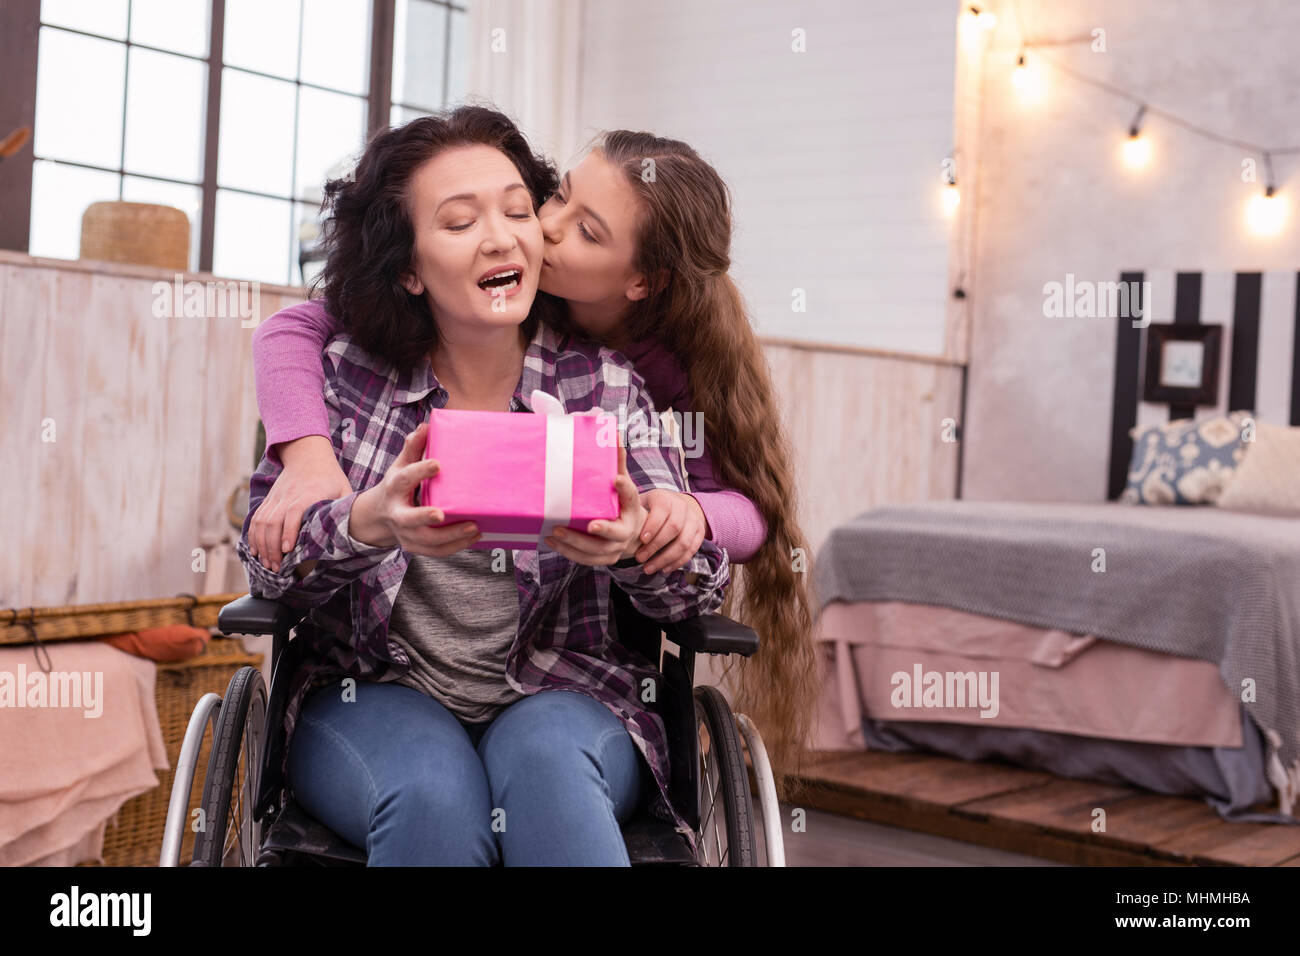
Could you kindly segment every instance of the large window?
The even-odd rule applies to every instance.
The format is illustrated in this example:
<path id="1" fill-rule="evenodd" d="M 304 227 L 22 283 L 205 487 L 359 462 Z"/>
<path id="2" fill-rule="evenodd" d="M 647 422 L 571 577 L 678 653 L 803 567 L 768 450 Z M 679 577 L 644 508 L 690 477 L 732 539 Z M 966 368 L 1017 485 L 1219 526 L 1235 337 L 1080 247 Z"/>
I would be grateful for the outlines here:
<path id="1" fill-rule="evenodd" d="M 395 11 L 394 50 L 390 124 L 400 125 L 419 115 L 425 115 L 438 109 L 443 103 L 457 102 L 464 96 L 466 80 L 466 16 L 462 8 L 431 0 L 398 0 Z"/>
<path id="2" fill-rule="evenodd" d="M 184 210 L 192 225 L 190 268 L 224 276 L 298 285 L 311 276 L 309 248 L 316 234 L 324 181 L 350 171 L 370 131 L 440 109 L 465 95 L 465 0 L 51 0 L 41 0 L 29 248 L 31 255 L 78 258 L 82 213 L 91 202 L 116 199 L 162 203 Z"/>

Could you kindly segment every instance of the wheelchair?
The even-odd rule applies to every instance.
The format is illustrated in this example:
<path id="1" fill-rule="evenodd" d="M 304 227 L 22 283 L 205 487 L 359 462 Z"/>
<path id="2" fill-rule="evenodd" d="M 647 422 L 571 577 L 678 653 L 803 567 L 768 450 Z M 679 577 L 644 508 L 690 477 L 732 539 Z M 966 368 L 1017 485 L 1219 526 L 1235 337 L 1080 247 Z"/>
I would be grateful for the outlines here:
<path id="1" fill-rule="evenodd" d="M 273 635 L 270 694 L 258 668 L 244 666 L 230 680 L 224 698 L 209 692 L 199 700 L 189 721 L 178 760 L 165 824 L 160 866 L 365 866 L 366 854 L 313 818 L 294 800 L 282 778 L 283 714 L 301 643 L 292 640 L 293 630 L 308 613 L 277 602 L 247 595 L 221 608 L 217 626 L 224 635 Z M 673 825 L 648 813 L 648 798 L 655 781 L 646 779 L 638 808 L 621 828 L 632 866 L 785 866 L 782 831 L 773 775 L 758 729 L 745 715 L 732 712 L 726 698 L 713 686 L 694 687 L 694 661 L 696 653 L 753 655 L 758 649 L 758 635 L 751 629 L 720 614 L 701 615 L 678 622 L 657 622 L 638 612 L 621 590 L 614 586 L 612 611 L 619 640 L 658 664 L 661 677 L 659 699 L 651 705 L 664 721 L 669 748 L 669 799 L 695 831 L 697 851 Z M 213 736 L 198 808 L 190 806 L 199 753 L 209 727 Z M 742 738 L 750 756 L 764 837 L 761 849 L 757 843 L 750 779 L 742 749 Z M 191 860 L 180 860 L 185 826 L 196 829 Z M 660 646 L 663 634 L 681 650 L 679 654 Z"/>

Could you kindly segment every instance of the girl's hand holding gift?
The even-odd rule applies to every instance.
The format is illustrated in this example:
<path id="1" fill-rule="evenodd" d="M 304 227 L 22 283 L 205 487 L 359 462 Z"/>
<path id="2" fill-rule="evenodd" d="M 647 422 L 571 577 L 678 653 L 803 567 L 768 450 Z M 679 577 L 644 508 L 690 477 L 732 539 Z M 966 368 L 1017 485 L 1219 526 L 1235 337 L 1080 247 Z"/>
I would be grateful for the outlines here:
<path id="1" fill-rule="evenodd" d="M 346 496 L 352 489 L 336 458 L 331 442 L 322 436 L 308 436 L 279 446 L 279 452 L 284 468 L 255 514 L 249 528 L 248 540 L 250 552 L 266 568 L 278 572 L 284 555 L 291 551 L 299 536 L 303 513 L 311 505 L 320 500 L 332 500 Z"/>
<path id="2" fill-rule="evenodd" d="M 707 520 L 699 503 L 692 495 L 665 489 L 654 489 L 639 496 L 648 514 L 640 535 L 640 543 L 634 557 L 645 564 L 645 573 L 650 574 L 660 571 L 670 573 L 686 565 L 698 551 L 709 530 Z"/>

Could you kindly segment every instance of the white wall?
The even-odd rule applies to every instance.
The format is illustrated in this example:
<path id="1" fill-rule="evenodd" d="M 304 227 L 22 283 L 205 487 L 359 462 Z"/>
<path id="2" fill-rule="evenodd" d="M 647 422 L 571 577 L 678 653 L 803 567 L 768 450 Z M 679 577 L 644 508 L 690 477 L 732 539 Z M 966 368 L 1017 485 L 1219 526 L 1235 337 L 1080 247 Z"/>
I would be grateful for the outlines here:
<path id="1" fill-rule="evenodd" d="M 581 145 L 602 128 L 644 129 L 686 141 L 713 163 L 733 190 L 736 224 L 732 268 L 763 335 L 939 355 L 944 351 L 949 224 L 939 205 L 941 162 L 953 147 L 954 54 L 957 4 L 944 0 L 797 3 L 792 0 L 666 0 L 656 3 L 584 0 L 576 128 L 571 138 Z M 807 313 L 792 312 L 794 288 L 806 289 Z M 792 30 L 806 30 L 806 53 L 792 52 Z"/>
<path id="2" fill-rule="evenodd" d="M 963 495 L 972 498 L 1039 500 L 1103 500 L 1106 490 L 1116 319 L 1044 318 L 1042 286 L 1071 272 L 1079 279 L 1114 281 L 1122 270 L 1253 271 L 1300 269 L 1300 155 L 1275 159 L 1278 187 L 1292 201 L 1289 227 L 1278 239 L 1256 239 L 1243 226 L 1244 205 L 1261 186 L 1241 182 L 1242 149 L 1209 142 L 1153 116 L 1144 127 L 1154 141 L 1153 162 L 1144 175 L 1133 175 L 1119 164 L 1118 149 L 1135 107 L 1046 68 L 1043 100 L 1035 109 L 1019 103 L 1009 79 L 1020 41 L 1013 3 L 1001 3 L 984 66 L 983 113 Z M 1055 45 L 1046 51 L 1070 68 L 1137 93 L 1150 102 L 1231 137 L 1276 146 L 1300 146 L 1300 5 L 1266 0 L 1238 0 L 1230 4 L 1110 0 L 1019 0 L 1027 31 L 1037 39 L 1087 38 L 1097 26 L 1106 29 L 1107 51 L 1094 53 L 1088 43 Z M 1157 303 L 1154 320 L 1168 320 L 1172 303 Z"/>

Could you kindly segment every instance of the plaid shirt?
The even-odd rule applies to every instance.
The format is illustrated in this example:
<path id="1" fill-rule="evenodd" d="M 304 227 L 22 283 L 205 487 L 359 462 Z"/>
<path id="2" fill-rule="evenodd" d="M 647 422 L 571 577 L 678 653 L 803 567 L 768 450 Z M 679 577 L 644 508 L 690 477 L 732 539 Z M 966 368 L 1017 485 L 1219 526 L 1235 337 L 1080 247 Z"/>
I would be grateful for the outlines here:
<path id="1" fill-rule="evenodd" d="M 278 456 L 268 450 L 251 479 L 249 509 L 237 550 L 249 578 L 251 594 L 311 611 L 297 631 L 303 660 L 292 678 L 285 712 L 283 770 L 286 782 L 289 745 L 303 700 L 314 689 L 350 676 L 360 681 L 393 681 L 410 671 L 404 653 L 387 638 L 388 623 L 410 558 L 403 548 L 369 546 L 350 537 L 347 520 L 358 493 L 378 483 L 400 452 L 406 436 L 449 400 L 427 360 L 406 374 L 358 347 L 347 333 L 331 338 L 322 356 L 330 430 L 336 454 L 355 492 L 340 499 L 318 501 L 305 510 L 297 543 L 273 573 L 248 553 L 250 520 L 282 469 Z M 554 687 L 578 690 L 600 701 L 620 718 L 652 772 L 657 788 L 650 811 L 682 832 L 694 847 L 694 834 L 668 801 L 669 759 L 663 720 L 639 698 L 645 680 L 658 677 L 656 665 L 618 641 L 611 619 L 610 585 L 617 582 L 638 610 L 655 620 L 676 621 L 720 608 L 730 576 L 727 554 L 707 538 L 687 565 L 671 574 L 645 574 L 642 567 L 584 566 L 552 551 L 513 550 L 519 604 L 518 634 L 506 658 L 505 676 L 510 685 L 526 695 Z M 511 402 L 512 412 L 532 412 L 527 400 L 537 387 L 561 400 L 567 414 L 598 408 L 627 417 L 620 423 L 653 422 L 656 414 L 642 380 L 623 356 L 584 340 L 559 334 L 543 322 L 527 349 L 521 379 Z M 638 490 L 685 488 L 677 450 L 652 441 L 627 447 L 627 470 Z M 300 580 L 294 570 L 309 560 L 316 565 Z"/>

